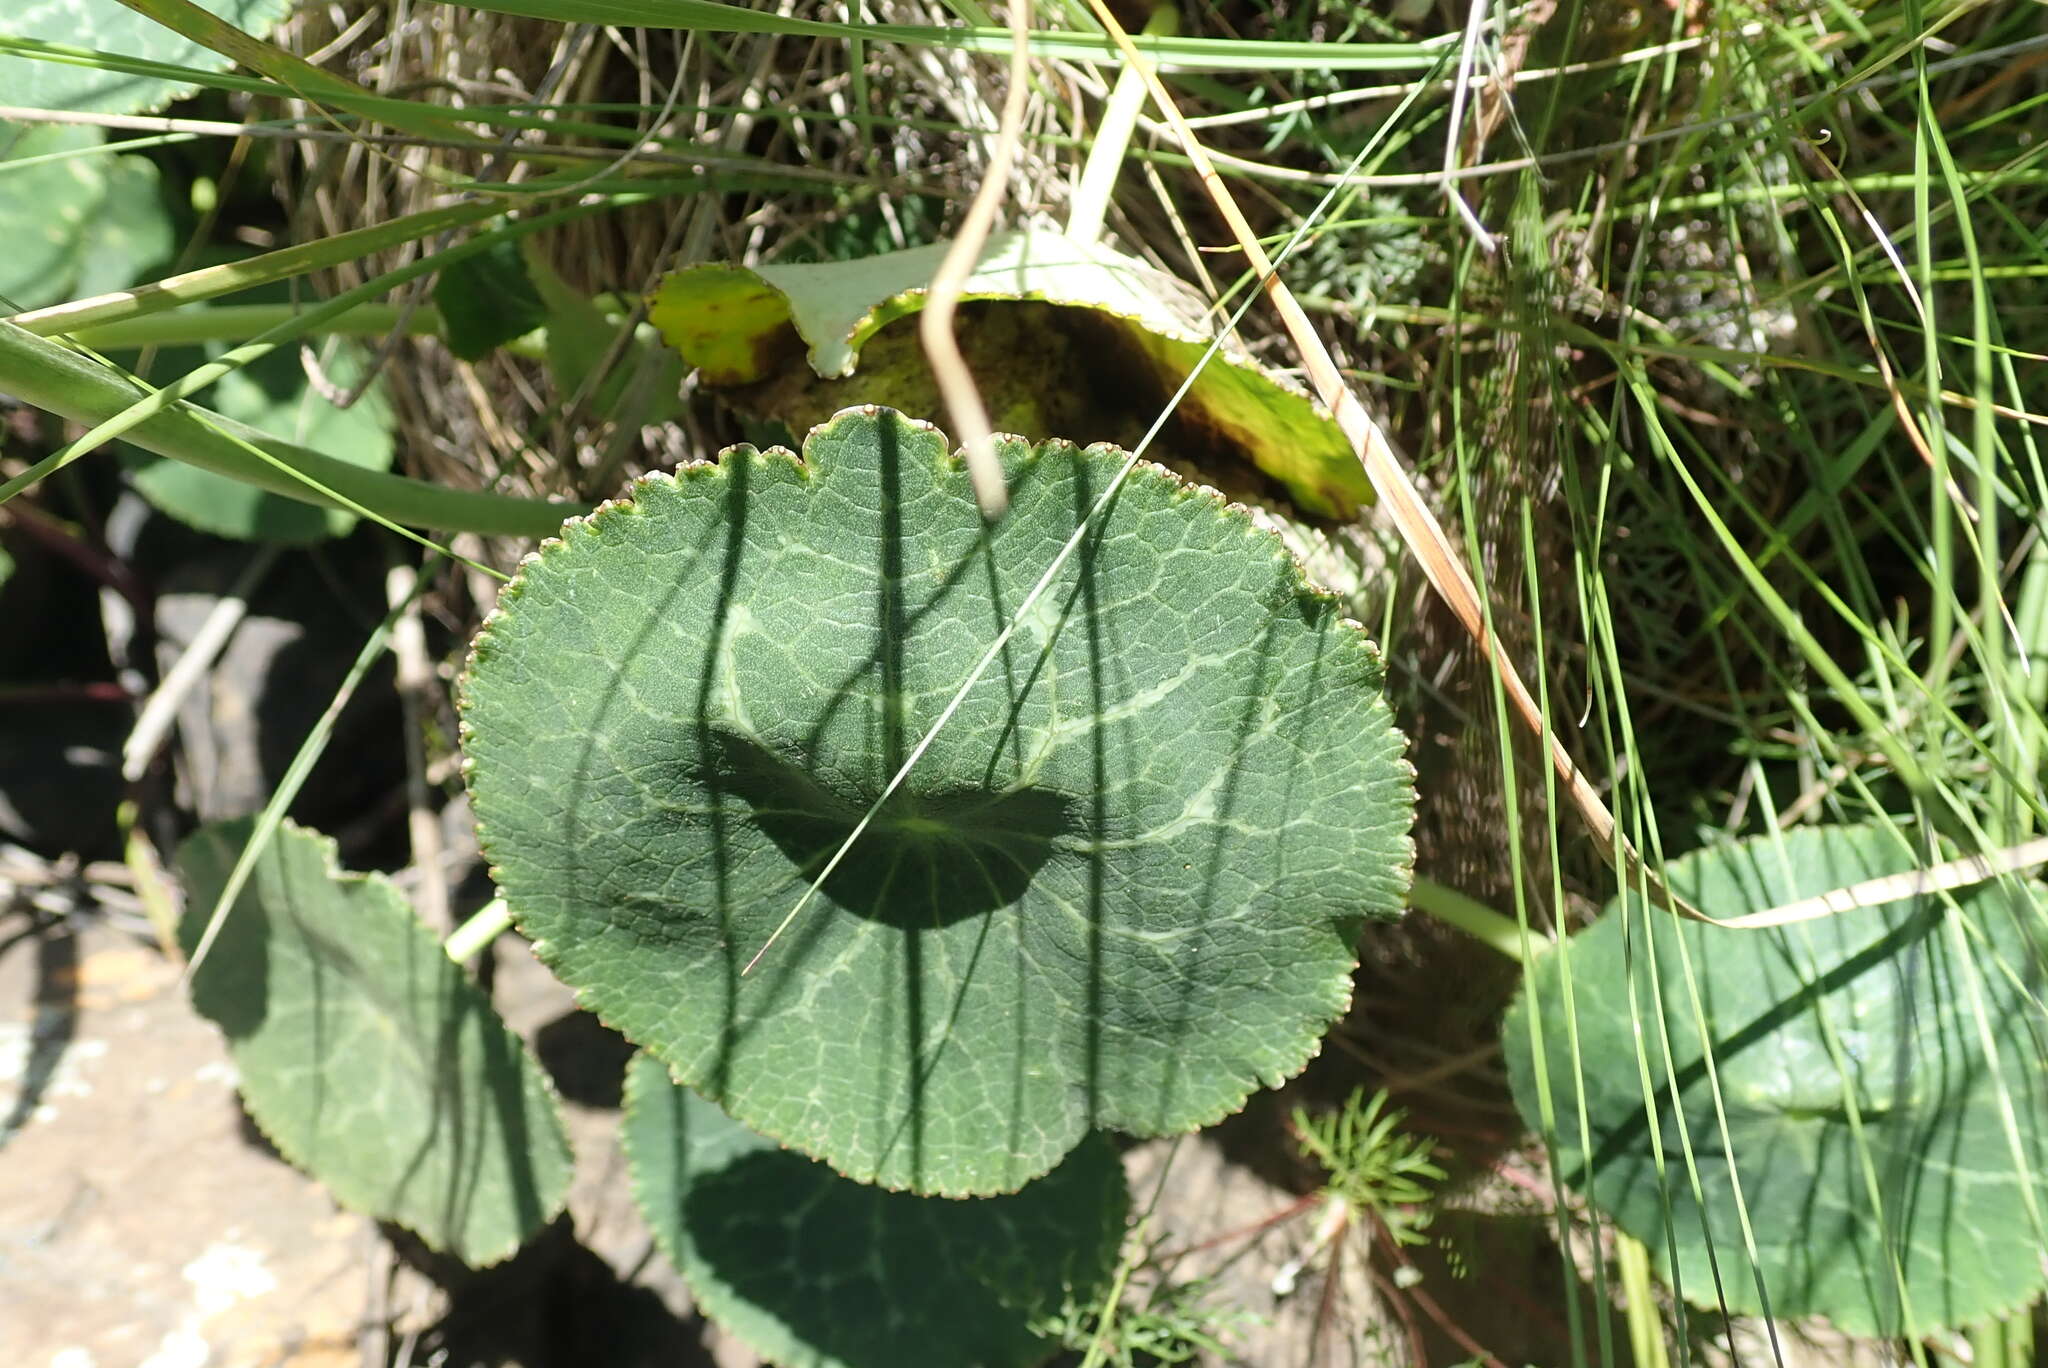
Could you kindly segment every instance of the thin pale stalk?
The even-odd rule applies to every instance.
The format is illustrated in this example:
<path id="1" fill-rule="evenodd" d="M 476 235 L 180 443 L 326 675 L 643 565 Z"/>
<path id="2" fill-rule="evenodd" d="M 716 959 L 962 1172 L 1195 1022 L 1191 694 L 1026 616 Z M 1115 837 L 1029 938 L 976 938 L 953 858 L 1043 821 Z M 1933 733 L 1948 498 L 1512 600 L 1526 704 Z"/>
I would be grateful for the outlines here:
<path id="1" fill-rule="evenodd" d="M 951 246 L 933 278 L 919 322 L 919 335 L 938 389 L 958 434 L 977 502 L 984 518 L 994 522 L 1007 509 L 1007 494 L 993 448 L 993 433 L 987 411 L 955 336 L 953 322 L 966 280 L 978 261 L 1006 191 L 1029 91 L 1029 0 L 1012 0 L 1012 44 L 1008 84 L 998 133 L 980 186 Z"/>

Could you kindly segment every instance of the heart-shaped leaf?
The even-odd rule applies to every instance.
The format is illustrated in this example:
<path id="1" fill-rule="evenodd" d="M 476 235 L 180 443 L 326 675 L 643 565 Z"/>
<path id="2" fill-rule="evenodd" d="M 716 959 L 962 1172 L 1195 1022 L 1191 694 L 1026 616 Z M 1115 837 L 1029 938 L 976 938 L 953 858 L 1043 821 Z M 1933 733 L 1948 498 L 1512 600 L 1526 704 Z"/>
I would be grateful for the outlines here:
<path id="1" fill-rule="evenodd" d="M 482 252 L 461 259 L 437 273 L 433 290 L 434 300 L 442 316 L 444 339 L 450 351 L 465 361 L 479 361 L 499 347 L 546 324 L 549 310 L 532 278 L 519 241 L 500 237 Z"/>
<path id="2" fill-rule="evenodd" d="M 990 530 L 941 434 L 887 410 L 846 411 L 810 435 L 803 458 L 739 447 L 710 465 L 650 479 L 531 556 L 476 643 L 461 702 L 480 833 L 519 926 L 591 1007 L 741 1121 L 865 1181 L 951 1195 L 1011 1190 L 1046 1171 L 1093 1127 L 1160 1135 L 1207 1125 L 1301 1068 L 1348 1001 L 1354 938 L 1364 918 L 1400 912 L 1409 868 L 1413 778 L 1382 697 L 1379 655 L 1268 533 L 1213 495 L 1141 465 L 1039 597 L 1025 601 L 1120 467 L 1116 452 L 1000 441 L 1013 509 Z M 1022 624 L 786 935 L 751 973 L 743 973 L 1012 619 Z"/>
<path id="3" fill-rule="evenodd" d="M 1614 908 L 1535 967 L 1507 1022 L 1506 1049 L 1515 1096 L 1528 1123 L 1541 1127 L 1531 1025 L 1539 1021 L 1558 1131 L 1559 1173 L 1647 1247 L 1667 1281 L 1675 1276 L 1689 1300 L 1778 1317 L 1823 1314 L 1852 1334 L 1889 1336 L 1963 1324 L 2017 1308 L 2043 1288 L 2043 1214 L 2048 1212 L 2048 1016 L 2042 1012 L 2044 915 L 2038 887 L 1986 883 L 1957 894 L 1957 910 L 1930 894 L 1773 930 L 1734 930 Z M 1669 886 L 1712 916 L 1736 917 L 1914 867 L 1894 835 L 1877 828 L 1803 829 L 1674 861 Z M 1576 1004 L 1576 1063 L 1563 990 L 1568 974 Z M 1746 1251 L 1737 1184 L 1755 1240 L 1755 1259 Z M 1650 1097 L 1639 1082 L 1638 1046 L 1646 1051 Z M 1705 1202 L 1694 1200 L 1686 1154 L 1692 1157 Z"/>
<path id="4" fill-rule="evenodd" d="M 673 1084 L 659 1060 L 643 1053 L 629 1066 L 623 1134 L 638 1203 L 663 1250 L 683 1274 L 700 1309 L 767 1359 L 788 1368 L 892 1368 L 911 1363 L 1026 1365 L 1042 1362 L 1053 1349 L 1031 1326 L 1069 1304 L 1093 1304 L 1114 1270 L 1129 1202 L 1114 1148 L 1101 1136 L 1089 1137 L 1053 1171 L 1015 1194 L 965 1201 L 890 1192 L 852 1182 L 745 1129 L 689 1090 Z"/>
<path id="5" fill-rule="evenodd" d="M 385 878 L 339 872 L 331 840 L 287 824 L 269 842 L 191 983 L 195 1008 L 223 1028 L 248 1111 L 283 1156 L 324 1183 L 345 1206 L 411 1228 L 429 1245 L 476 1265 L 501 1260 L 561 1208 L 571 1174 L 565 1127 L 552 1088 L 536 1062 Z M 247 820 L 204 827 L 182 843 L 178 858 L 189 896 L 179 938 L 190 955 L 254 825 Z"/>

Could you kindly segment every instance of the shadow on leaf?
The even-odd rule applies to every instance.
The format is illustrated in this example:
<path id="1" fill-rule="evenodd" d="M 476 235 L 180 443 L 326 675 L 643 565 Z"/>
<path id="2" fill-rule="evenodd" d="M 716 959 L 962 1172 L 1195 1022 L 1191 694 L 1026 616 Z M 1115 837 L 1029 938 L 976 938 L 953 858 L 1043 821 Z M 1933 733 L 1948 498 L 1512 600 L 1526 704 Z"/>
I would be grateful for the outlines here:
<path id="1" fill-rule="evenodd" d="M 907 786 L 891 796 L 844 859 L 823 882 L 823 891 L 834 903 L 864 917 L 906 929 L 950 924 L 1011 904 L 1025 894 L 1059 836 L 1083 834 L 1073 799 L 1048 790 L 916 792 Z M 835 794 L 810 773 L 753 740 L 723 729 L 711 732 L 700 781 L 713 790 L 747 803 L 752 821 L 810 878 L 839 849 L 873 800 Z"/>

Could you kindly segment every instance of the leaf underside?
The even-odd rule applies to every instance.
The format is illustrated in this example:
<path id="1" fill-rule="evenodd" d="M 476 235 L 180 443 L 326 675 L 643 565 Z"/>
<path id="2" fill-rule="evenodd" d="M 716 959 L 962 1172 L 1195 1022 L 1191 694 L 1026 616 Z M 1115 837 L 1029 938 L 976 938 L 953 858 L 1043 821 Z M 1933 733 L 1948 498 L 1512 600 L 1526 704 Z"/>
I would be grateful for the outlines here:
<path id="1" fill-rule="evenodd" d="M 1203 362 L 1215 324 L 1205 300 L 1179 279 L 1108 247 L 1040 229 L 994 235 L 963 285 L 958 337 L 997 428 L 1033 437 L 1133 443 L 1186 377 L 1196 374 L 1165 439 L 1175 457 L 1201 469 L 1203 483 L 1250 491 L 1238 466 L 1255 467 L 1309 515 L 1348 519 L 1375 497 L 1351 445 L 1325 411 L 1301 391 L 1274 378 L 1233 344 Z M 731 395 L 736 406 L 761 418 L 780 418 L 800 433 L 839 407 L 878 402 L 927 418 L 942 413 L 914 321 L 948 242 L 852 260 L 743 268 L 714 264 L 688 266 L 668 276 L 650 303 L 650 318 L 710 387 L 748 387 Z"/>

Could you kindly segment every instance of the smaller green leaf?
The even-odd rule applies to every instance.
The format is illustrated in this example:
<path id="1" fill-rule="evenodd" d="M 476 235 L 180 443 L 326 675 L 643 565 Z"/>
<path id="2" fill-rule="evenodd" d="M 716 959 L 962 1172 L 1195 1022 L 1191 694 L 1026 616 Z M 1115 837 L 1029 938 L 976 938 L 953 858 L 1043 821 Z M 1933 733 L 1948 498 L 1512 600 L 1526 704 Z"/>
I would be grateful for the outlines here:
<path id="1" fill-rule="evenodd" d="M 352 406 L 342 409 L 312 384 L 299 348 L 287 345 L 221 378 L 200 400 L 215 411 L 295 444 L 368 469 L 388 470 L 394 457 L 393 418 L 380 384 L 373 383 Z M 346 534 L 356 523 L 356 515 L 299 501 L 188 464 L 123 448 L 136 487 L 155 507 L 192 527 L 215 536 L 300 545 Z M 316 350 L 320 371 L 330 388 L 351 389 L 363 377 L 367 354 L 359 342 L 333 339 Z M 229 350 L 226 342 L 171 349 L 159 353 L 152 375 L 161 379 L 182 374 Z M 281 283 L 242 292 L 245 303 L 287 302 L 294 298 L 291 286 Z"/>
<path id="2" fill-rule="evenodd" d="M 0 122 L 0 240 L 7 248 L 0 256 L 0 307 L 34 309 L 73 296 L 119 289 L 139 280 L 169 257 L 174 247 L 170 217 L 159 196 L 159 180 L 155 165 L 138 156 L 115 156 L 102 151 L 104 131 L 86 127 L 36 126 Z"/>
<path id="3" fill-rule="evenodd" d="M 572 1166 L 559 1104 L 542 1069 L 384 877 L 340 872 L 332 840 L 286 823 L 265 849 L 192 983 L 194 1005 L 226 1033 L 248 1112 L 285 1158 L 322 1181 L 345 1207 L 405 1225 L 430 1245 L 478 1266 L 502 1259 L 562 1208 Z M 179 939 L 190 955 L 253 828 L 247 820 L 201 828 L 178 851 L 189 900 Z"/>
<path id="4" fill-rule="evenodd" d="M 547 323 L 548 309 L 529 274 L 518 241 L 506 237 L 475 256 L 465 258 L 439 273 L 434 284 L 434 302 L 442 314 L 445 342 L 457 357 L 472 362 L 482 359 L 493 350 Z"/>
<path id="5" fill-rule="evenodd" d="M 76 275 L 68 293 L 77 298 L 109 293 L 155 276 L 171 260 L 177 249 L 176 226 L 162 198 L 161 176 L 156 165 L 143 156 L 121 155 L 106 159 L 103 197 L 80 245 Z"/>
<path id="6" fill-rule="evenodd" d="M 1115 1267 L 1129 1200 L 1116 1153 L 1102 1135 L 1091 1136 L 1053 1171 L 1013 1195 L 969 1200 L 924 1197 L 863 1186 L 749 1131 L 689 1090 L 673 1084 L 659 1061 L 643 1052 L 629 1066 L 623 1136 L 639 1205 L 663 1250 L 686 1278 L 702 1310 L 764 1357 L 787 1368 L 892 1368 L 909 1363 L 1019 1365 L 1041 1362 L 1054 1349 L 1031 1326 L 1069 1303 L 1097 1300 Z"/>
<path id="7" fill-rule="evenodd" d="M 565 403 L 580 396 L 584 411 L 628 429 L 666 420 L 677 411 L 677 397 L 685 369 L 676 354 L 654 342 L 651 334 L 629 338 L 604 373 L 592 383 L 591 374 L 612 356 L 622 321 L 608 316 L 592 298 L 568 285 L 529 244 L 525 264 L 547 311 L 546 354 L 559 396 Z"/>
<path id="8" fill-rule="evenodd" d="M 1988 882 L 1956 893 L 1957 911 L 1930 894 L 1772 930 L 1734 930 L 1617 907 L 1534 966 L 1506 1025 L 1505 1049 L 1516 1100 L 1531 1127 L 1541 1127 L 1531 1021 L 1539 1018 L 1558 1134 L 1559 1174 L 1646 1246 L 1663 1276 L 1694 1302 L 1777 1316 L 1825 1315 L 1850 1334 L 1890 1336 L 1960 1326 L 2022 1306 L 2044 1287 L 2042 1214 L 2048 1211 L 2048 1074 L 2044 1074 L 2044 911 L 2038 886 Z M 1892 833 L 1873 827 L 1802 829 L 1673 861 L 1669 886 L 1713 916 L 1731 918 L 1913 868 Z M 1568 976 L 1575 997 L 1578 1059 L 1574 1061 L 1563 987 Z M 1743 1238 L 1737 1183 L 1756 1241 L 1753 1261 Z M 1651 1095 L 1639 1084 L 1638 1049 L 1646 1051 Z M 1704 1203 L 1694 1199 L 1687 1154 L 1695 1164 Z"/>
<path id="9" fill-rule="evenodd" d="M 35 39 L 204 71 L 225 70 L 230 60 L 174 32 L 117 0 L 14 0 L 0 26 L 6 36 Z M 161 108 L 196 88 L 191 84 L 165 78 L 127 75 L 69 63 L 0 55 L 0 86 L 10 104 L 31 108 L 124 114 Z M 288 0 L 195 0 L 200 6 L 246 32 L 261 37 L 290 7 Z"/>

